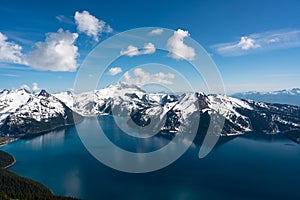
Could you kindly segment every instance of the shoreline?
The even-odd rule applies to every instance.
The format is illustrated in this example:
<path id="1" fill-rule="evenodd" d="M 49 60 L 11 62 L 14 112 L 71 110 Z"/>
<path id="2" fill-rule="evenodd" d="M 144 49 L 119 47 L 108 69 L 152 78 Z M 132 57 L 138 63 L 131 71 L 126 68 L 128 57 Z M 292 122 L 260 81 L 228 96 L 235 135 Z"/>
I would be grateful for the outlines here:
<path id="1" fill-rule="evenodd" d="M 16 160 L 14 156 L 10 154 L 8 155 L 12 156 L 13 160 L 14 161 L 10 164 L 2 168 L 4 169 L 8 169 L 13 166 L 16 162 Z"/>
<path id="2" fill-rule="evenodd" d="M 2 138 L 1 142 L 0 143 L 0 147 L 2 147 L 10 143 L 18 140 L 19 139 L 21 138 L 19 137 L 9 137 L 7 138 Z"/>
<path id="3" fill-rule="evenodd" d="M 6 137 L 4 136 L 0 136 L 0 148 L 8 144 L 23 138 L 32 137 L 34 137 L 49 133 L 53 131 L 61 130 L 62 129 L 66 129 L 66 128 L 74 126 L 80 123 L 84 120 L 84 116 L 81 120 L 77 122 L 72 124 L 68 124 L 62 125 L 47 129 L 43 130 L 44 131 L 35 132 L 27 134 L 22 134 L 18 136 L 10 136 Z"/>
<path id="4" fill-rule="evenodd" d="M 6 166 L 1 168 L 3 170 L 7 170 L 11 172 L 9 169 L 9 168 L 13 166 L 17 161 L 14 156 L 9 153 L 5 151 L 4 152 L 8 154 L 13 158 L 13 162 Z M 29 180 L 32 181 L 36 182 L 40 184 L 41 184 L 41 183 L 34 180 L 30 178 L 21 176 L 18 174 L 14 172 L 11 173 L 14 173 L 18 176 Z M 54 197 L 55 195 L 55 194 L 52 189 L 49 188 L 43 185 L 43 186 L 49 190 Z M 6 145 L 5 143 L 4 145 Z M 2 144 L 1 146 L 3 146 Z"/>

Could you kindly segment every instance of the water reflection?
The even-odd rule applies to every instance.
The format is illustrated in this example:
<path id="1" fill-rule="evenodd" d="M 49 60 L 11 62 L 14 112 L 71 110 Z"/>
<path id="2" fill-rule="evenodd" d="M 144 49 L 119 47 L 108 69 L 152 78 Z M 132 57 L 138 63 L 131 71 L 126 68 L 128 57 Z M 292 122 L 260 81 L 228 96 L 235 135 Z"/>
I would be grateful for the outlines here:
<path id="1" fill-rule="evenodd" d="M 154 172 L 143 174 L 129 174 L 116 171 L 100 163 L 87 152 L 80 140 L 75 128 L 70 128 L 14 142 L 0 148 L 16 156 L 17 162 L 10 170 L 43 183 L 58 195 L 75 196 L 84 199 L 121 199 L 125 198 L 134 199 L 228 199 L 299 199 L 298 193 L 300 176 L 300 145 L 286 138 L 282 135 L 265 135 L 253 133 L 238 137 L 226 138 L 219 140 L 219 145 L 205 158 L 200 160 L 197 156 L 199 149 L 198 145 L 191 148 L 179 159 L 168 167 Z M 127 142 L 134 147 L 133 150 L 139 151 L 144 145 L 150 149 L 151 145 L 160 145 L 170 142 L 166 138 L 156 137 L 152 144 L 148 141 L 138 146 L 135 141 L 125 140 L 123 146 Z M 117 142 L 122 140 L 122 135 L 106 117 L 106 130 L 111 134 L 119 134 Z M 86 128 L 87 135 L 93 135 L 93 125 L 96 119 L 87 119 L 80 125 Z M 99 141 L 94 144 L 101 152 L 111 150 L 106 146 L 102 146 Z M 115 159 L 122 160 L 117 154 Z M 139 161 L 144 162 L 142 156 Z"/>
<path id="2" fill-rule="evenodd" d="M 132 152 L 141 153 L 152 152 L 160 149 L 164 147 L 170 143 L 175 143 L 179 145 L 183 145 L 190 146 L 191 142 L 192 135 L 182 134 L 184 133 L 178 133 L 176 138 L 175 133 L 159 132 L 154 135 L 150 137 L 135 137 L 131 135 L 144 134 L 148 133 L 139 132 L 138 130 L 133 129 L 118 117 L 113 118 L 112 116 L 102 116 L 97 118 L 98 122 L 106 136 L 113 144 L 125 150 Z M 138 132 L 134 134 L 128 134 L 122 131 L 123 129 L 130 130 Z M 115 118 L 118 118 L 119 122 L 118 123 L 114 122 Z M 122 121 L 122 130 L 118 126 Z M 191 147 L 194 148 L 196 144 L 192 144 Z M 93 120 L 91 117 L 89 120 Z M 95 124 L 91 125 L 95 127 Z"/>
<path id="3" fill-rule="evenodd" d="M 80 178 L 79 170 L 77 168 L 73 168 L 73 169 L 68 170 L 65 175 L 63 179 L 63 181 L 62 186 L 65 187 L 66 193 L 71 194 L 73 194 L 75 196 L 80 196 L 81 192 L 81 187 L 82 189 Z"/>
<path id="4" fill-rule="evenodd" d="M 51 147 L 56 147 L 60 146 L 60 147 L 64 146 L 65 139 L 65 135 L 66 133 L 65 129 L 60 129 L 62 130 L 58 130 L 50 132 L 49 133 L 36 136 L 31 136 L 24 139 L 23 140 L 25 141 L 25 145 L 31 146 L 30 147 L 31 149 L 36 150 L 40 150 L 44 148 Z"/>

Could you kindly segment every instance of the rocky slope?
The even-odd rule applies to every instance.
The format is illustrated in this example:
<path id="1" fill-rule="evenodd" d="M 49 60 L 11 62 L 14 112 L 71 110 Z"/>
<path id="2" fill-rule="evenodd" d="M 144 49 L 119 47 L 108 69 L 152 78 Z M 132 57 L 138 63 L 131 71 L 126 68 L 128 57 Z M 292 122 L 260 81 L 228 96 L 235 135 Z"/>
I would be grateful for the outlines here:
<path id="1" fill-rule="evenodd" d="M 16 96 L 18 99 L 14 100 L 7 104 L 6 110 L 8 110 L 11 112 L 2 114 L 1 117 L 7 117 L 3 121 L 0 130 L 1 135 L 18 136 L 43 132 L 64 126 L 71 125 L 78 122 L 82 119 L 81 115 L 74 112 L 61 101 L 44 90 L 43 90 L 37 95 L 30 94 L 28 95 Z M 18 108 L 16 108 L 16 102 L 14 101 L 25 102 L 27 103 L 20 104 Z M 19 93 L 19 91 L 13 91 L 12 93 Z"/>

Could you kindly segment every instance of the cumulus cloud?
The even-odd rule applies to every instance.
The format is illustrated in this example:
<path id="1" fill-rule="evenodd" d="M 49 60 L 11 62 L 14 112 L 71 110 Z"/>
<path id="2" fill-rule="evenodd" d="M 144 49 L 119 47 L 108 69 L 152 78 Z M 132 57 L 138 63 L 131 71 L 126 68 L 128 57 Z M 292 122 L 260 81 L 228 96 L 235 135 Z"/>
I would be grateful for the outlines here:
<path id="1" fill-rule="evenodd" d="M 68 31 L 64 31 L 63 29 L 59 29 L 58 32 L 50 33 L 46 34 L 46 39 L 44 42 L 40 42 L 36 43 L 36 49 L 28 54 L 26 58 L 26 61 L 29 66 L 42 70 L 57 71 L 68 71 L 73 72 L 77 70 L 78 64 L 76 59 L 79 55 L 78 51 L 78 47 L 74 43 L 78 37 L 78 33 L 72 33 Z"/>
<path id="2" fill-rule="evenodd" d="M 144 50 L 140 52 L 142 53 L 140 54 L 151 54 L 155 53 L 156 49 L 153 43 L 148 43 L 144 45 Z"/>
<path id="3" fill-rule="evenodd" d="M 129 75 L 131 74 L 128 72 L 125 73 L 123 77 L 123 81 L 129 84 L 134 84 L 141 87 L 147 84 L 155 83 L 166 84 L 173 84 L 172 79 L 176 78 L 175 77 L 175 75 L 171 73 L 166 73 L 160 72 L 153 74 L 150 73 L 145 71 L 141 68 L 137 68 L 133 70 L 133 75 Z"/>
<path id="4" fill-rule="evenodd" d="M 22 89 L 24 89 L 28 91 L 31 91 L 31 89 L 28 85 L 24 84 L 19 87 Z"/>
<path id="5" fill-rule="evenodd" d="M 0 31 L 0 61 L 16 63 L 20 63 L 19 64 L 23 63 L 22 56 L 23 56 L 21 52 L 22 51 L 22 47 L 19 45 L 12 42 L 6 41 L 8 40 L 7 36 L 3 34 Z"/>
<path id="6" fill-rule="evenodd" d="M 238 41 L 216 44 L 211 47 L 216 50 L 217 53 L 223 56 L 237 56 L 244 55 L 261 51 L 267 51 L 271 50 L 298 47 L 300 46 L 300 30 L 274 30 L 276 31 L 271 31 L 259 33 L 252 34 L 248 36 L 242 36 Z"/>
<path id="7" fill-rule="evenodd" d="M 34 82 L 32 85 L 32 90 L 35 92 L 39 91 L 41 89 L 38 87 L 38 83 Z"/>
<path id="8" fill-rule="evenodd" d="M 157 28 L 159 29 L 155 29 L 149 32 L 150 35 L 161 35 L 163 33 L 163 29 L 161 28 Z"/>
<path id="9" fill-rule="evenodd" d="M 130 57 L 135 56 L 140 54 L 138 53 L 140 53 L 138 48 L 132 45 L 130 45 L 126 48 L 128 49 L 122 50 L 121 49 L 120 55 L 125 55 Z"/>
<path id="10" fill-rule="evenodd" d="M 121 50 L 120 53 L 120 55 L 125 55 L 131 57 L 135 56 L 140 55 L 152 54 L 155 53 L 156 49 L 154 44 L 152 43 L 148 43 L 144 44 L 144 45 L 143 49 L 139 50 L 138 47 L 131 45 L 128 46 L 125 50 Z"/>
<path id="11" fill-rule="evenodd" d="M 217 51 L 220 54 L 224 56 L 238 55 L 242 55 L 246 53 L 244 52 L 250 52 L 255 49 L 263 47 L 256 41 L 256 40 L 250 37 L 246 36 L 242 36 L 238 42 L 234 43 L 227 43 L 216 45 L 214 47 Z"/>
<path id="12" fill-rule="evenodd" d="M 32 82 L 32 88 L 26 84 L 21 85 L 20 88 L 25 89 L 28 91 L 38 92 L 40 89 L 38 86 L 38 83 L 34 82 L 33 84 Z"/>
<path id="13" fill-rule="evenodd" d="M 76 11 L 74 16 L 75 22 L 77 26 L 77 29 L 79 33 L 84 33 L 89 36 L 92 37 L 93 37 L 94 40 L 98 42 L 99 40 L 99 36 L 103 33 L 109 33 L 113 31 L 111 27 L 102 20 L 97 19 L 96 17 L 92 15 L 87 11 L 80 12 Z"/>
<path id="14" fill-rule="evenodd" d="M 167 48 L 170 52 L 169 54 L 172 58 L 176 59 L 180 59 L 193 60 L 195 57 L 196 56 L 195 49 L 185 44 L 184 43 L 184 38 L 188 37 L 190 34 L 189 35 L 188 31 L 184 31 L 180 29 L 176 30 L 178 31 L 174 31 L 174 34 L 168 39 L 167 44 Z"/>
<path id="15" fill-rule="evenodd" d="M 239 47 L 244 50 L 255 49 L 260 47 L 260 45 L 258 44 L 256 44 L 255 40 L 246 36 L 245 36 L 241 37 L 241 38 L 238 44 L 236 45 Z"/>
<path id="16" fill-rule="evenodd" d="M 114 68 L 110 68 L 108 72 L 109 75 L 114 76 L 122 72 L 122 69 L 119 67 L 112 67 Z"/>

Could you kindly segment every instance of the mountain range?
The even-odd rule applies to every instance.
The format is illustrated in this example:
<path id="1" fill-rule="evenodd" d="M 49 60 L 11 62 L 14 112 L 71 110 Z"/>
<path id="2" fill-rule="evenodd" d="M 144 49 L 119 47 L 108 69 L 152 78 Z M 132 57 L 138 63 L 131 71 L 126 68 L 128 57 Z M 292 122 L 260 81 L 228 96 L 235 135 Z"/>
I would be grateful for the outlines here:
<path id="1" fill-rule="evenodd" d="M 240 93 L 236 93 L 231 95 L 233 97 L 241 99 L 251 99 L 256 101 L 260 101 L 272 103 L 277 103 L 295 105 L 300 106 L 300 88 L 294 88 L 290 90 L 283 89 L 285 90 L 280 90 L 268 92 L 257 92 L 253 91 Z"/>
<path id="2" fill-rule="evenodd" d="M 52 95 L 43 90 L 37 95 L 31 93 L 24 89 L 20 89 L 16 90 L 4 90 L 0 92 L 0 134 L 6 136 L 13 136 L 17 137 L 22 136 L 28 134 L 34 134 L 48 131 L 59 127 L 63 127 L 77 123 L 81 121 L 83 117 L 75 112 L 74 112 L 61 101 Z"/>
<path id="3" fill-rule="evenodd" d="M 57 128 L 78 123 L 86 116 L 114 115 L 126 118 L 128 124 L 134 127 L 148 128 L 151 131 L 162 131 L 174 134 L 178 132 L 186 132 L 192 127 L 197 127 L 198 134 L 206 134 L 211 118 L 216 115 L 224 120 L 224 125 L 221 134 L 222 136 L 239 135 L 250 131 L 272 134 L 280 133 L 284 134 L 297 141 L 300 139 L 300 107 L 284 104 L 258 102 L 253 100 L 242 100 L 224 95 L 214 94 L 207 95 L 201 92 L 191 93 L 186 93 L 179 95 L 174 95 L 162 93 L 149 93 L 136 86 L 123 83 L 119 83 L 102 89 L 77 94 L 69 91 L 54 94 L 50 94 L 44 90 L 37 94 L 33 94 L 24 89 L 10 90 L 2 90 L 0 93 L 0 133 L 3 137 L 12 136 L 17 137 L 29 134 L 44 132 Z M 196 120 L 198 115 L 201 120 Z"/>

